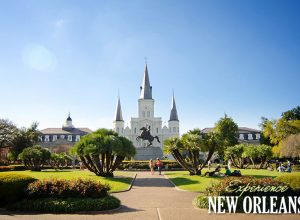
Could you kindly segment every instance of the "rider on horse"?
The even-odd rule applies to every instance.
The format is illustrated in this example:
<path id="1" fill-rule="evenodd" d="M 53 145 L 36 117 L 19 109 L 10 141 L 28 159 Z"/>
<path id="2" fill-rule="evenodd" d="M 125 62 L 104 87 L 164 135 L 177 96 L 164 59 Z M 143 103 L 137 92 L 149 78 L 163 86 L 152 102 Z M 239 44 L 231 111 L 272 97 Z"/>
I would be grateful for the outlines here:
<path id="1" fill-rule="evenodd" d="M 156 138 L 159 144 L 160 142 L 160 141 L 158 137 L 159 136 L 155 136 L 153 137 L 150 132 L 151 131 L 151 127 L 149 125 L 148 127 L 149 128 L 143 127 L 139 130 L 141 130 L 140 136 L 137 137 L 136 140 L 139 141 L 139 139 L 146 140 L 150 141 L 149 142 L 148 146 L 147 147 L 152 145 L 153 140 Z"/>

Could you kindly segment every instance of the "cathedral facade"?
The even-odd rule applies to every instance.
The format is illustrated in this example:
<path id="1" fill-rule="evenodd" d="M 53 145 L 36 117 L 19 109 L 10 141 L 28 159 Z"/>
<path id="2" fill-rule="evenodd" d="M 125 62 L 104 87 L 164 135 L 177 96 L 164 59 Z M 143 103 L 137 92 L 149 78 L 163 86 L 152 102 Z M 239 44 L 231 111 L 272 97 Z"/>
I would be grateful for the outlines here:
<path id="1" fill-rule="evenodd" d="M 162 118 L 155 115 L 155 101 L 152 96 L 152 87 L 150 83 L 147 64 L 146 63 L 143 79 L 142 85 L 140 87 L 140 96 L 138 100 L 138 117 L 131 117 L 129 124 L 131 125 L 125 127 L 125 123 L 123 119 L 120 97 L 118 98 L 115 117 L 113 123 L 113 130 L 117 132 L 118 134 L 127 138 L 132 141 L 137 150 L 137 154 L 134 158 L 138 160 L 145 159 L 153 159 L 162 157 L 163 144 L 164 140 L 172 136 L 176 136 L 179 137 L 179 121 L 176 106 L 174 93 L 172 99 L 172 103 L 170 111 L 170 116 L 168 122 L 168 126 L 162 124 Z M 159 138 L 153 140 L 152 146 L 148 146 L 150 142 L 138 138 L 141 134 L 141 129 L 145 127 L 149 133 L 154 137 L 156 136 Z"/>

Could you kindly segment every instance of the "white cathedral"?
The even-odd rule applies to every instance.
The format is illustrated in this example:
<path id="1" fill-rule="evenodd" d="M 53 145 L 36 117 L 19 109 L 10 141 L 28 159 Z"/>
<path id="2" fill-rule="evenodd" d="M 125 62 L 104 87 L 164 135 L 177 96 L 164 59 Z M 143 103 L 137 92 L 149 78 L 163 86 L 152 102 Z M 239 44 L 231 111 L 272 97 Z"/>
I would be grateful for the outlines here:
<path id="1" fill-rule="evenodd" d="M 126 137 L 133 142 L 134 146 L 136 147 L 137 153 L 135 157 L 136 160 L 163 158 L 163 152 L 162 154 L 164 140 L 172 136 L 179 136 L 179 123 L 175 100 L 173 93 L 170 115 L 168 123 L 168 128 L 166 125 L 162 125 L 162 117 L 155 117 L 154 110 L 154 105 L 155 101 L 152 97 L 152 87 L 150 83 L 147 65 L 146 63 L 145 67 L 144 76 L 142 84 L 140 88 L 140 96 L 138 100 L 138 117 L 131 117 L 130 126 L 124 126 L 124 121 L 123 119 L 121 106 L 120 97 L 118 97 L 115 118 L 113 122 L 113 130 L 117 132 L 120 135 Z M 144 127 L 149 128 L 150 125 L 150 132 L 152 136 L 158 136 L 160 143 L 155 139 L 153 142 L 151 147 L 147 147 L 149 141 L 137 140 L 137 138 L 141 132 L 140 128 Z"/>

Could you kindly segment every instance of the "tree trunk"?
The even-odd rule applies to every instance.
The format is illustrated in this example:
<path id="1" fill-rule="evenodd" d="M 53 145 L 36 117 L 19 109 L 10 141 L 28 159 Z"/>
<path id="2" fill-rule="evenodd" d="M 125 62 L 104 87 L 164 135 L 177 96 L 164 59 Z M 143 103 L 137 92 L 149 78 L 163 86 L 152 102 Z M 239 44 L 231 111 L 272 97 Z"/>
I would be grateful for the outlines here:
<path id="1" fill-rule="evenodd" d="M 181 166 L 190 172 L 190 175 L 193 175 L 193 172 L 188 165 L 183 159 L 181 154 L 180 153 L 177 149 L 173 149 L 175 150 L 172 150 L 172 154 L 173 156 Z"/>
<path id="2" fill-rule="evenodd" d="M 125 158 L 124 156 L 117 156 L 111 170 L 112 170 L 112 172 L 119 167 L 119 166 Z"/>
<path id="3" fill-rule="evenodd" d="M 97 170 L 97 172 L 102 173 L 103 173 L 103 168 L 100 161 L 99 156 L 98 154 L 94 154 L 93 156 L 92 154 L 92 158 L 94 162 L 95 166 Z"/>
<path id="4" fill-rule="evenodd" d="M 215 147 L 213 147 L 213 148 L 209 150 L 207 157 L 205 161 L 200 168 L 200 173 L 201 171 L 205 166 L 211 158 L 215 150 Z"/>

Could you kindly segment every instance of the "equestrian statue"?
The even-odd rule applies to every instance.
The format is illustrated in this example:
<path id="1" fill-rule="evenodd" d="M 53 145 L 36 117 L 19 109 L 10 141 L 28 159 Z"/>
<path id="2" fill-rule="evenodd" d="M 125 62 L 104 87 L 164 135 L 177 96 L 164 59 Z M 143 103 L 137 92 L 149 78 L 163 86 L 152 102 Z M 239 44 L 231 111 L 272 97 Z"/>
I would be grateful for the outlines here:
<path id="1" fill-rule="evenodd" d="M 143 127 L 140 129 L 141 131 L 140 135 L 135 139 L 139 142 L 140 139 L 144 140 L 148 140 L 149 144 L 148 143 L 147 147 L 152 146 L 152 143 L 154 139 L 157 139 L 158 143 L 160 143 L 159 137 L 157 136 L 152 136 L 150 132 L 150 128 L 151 128 L 149 125 L 148 129 L 145 127 Z"/>

